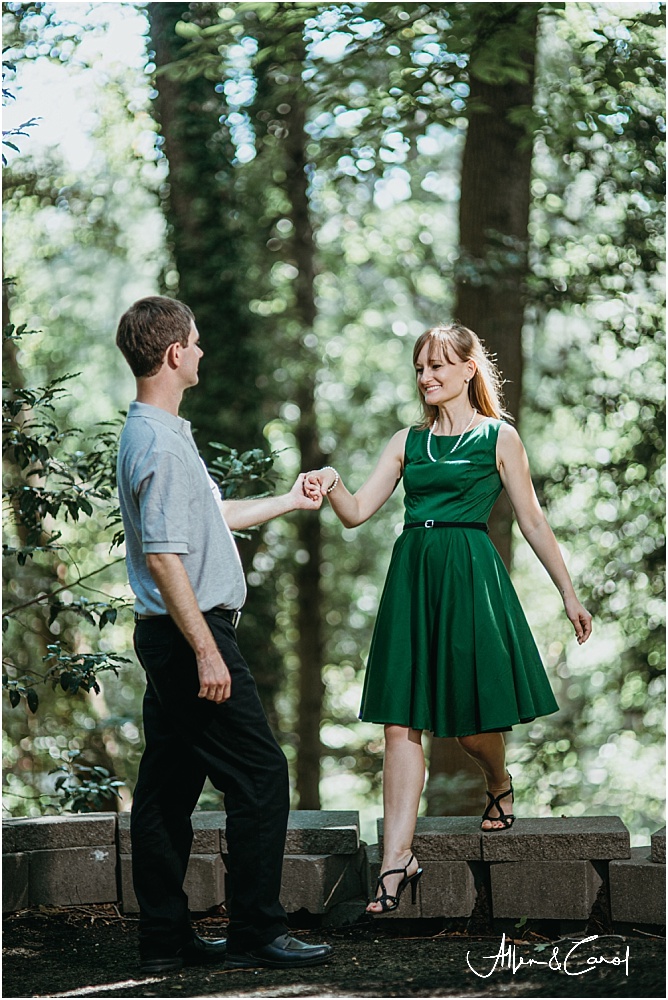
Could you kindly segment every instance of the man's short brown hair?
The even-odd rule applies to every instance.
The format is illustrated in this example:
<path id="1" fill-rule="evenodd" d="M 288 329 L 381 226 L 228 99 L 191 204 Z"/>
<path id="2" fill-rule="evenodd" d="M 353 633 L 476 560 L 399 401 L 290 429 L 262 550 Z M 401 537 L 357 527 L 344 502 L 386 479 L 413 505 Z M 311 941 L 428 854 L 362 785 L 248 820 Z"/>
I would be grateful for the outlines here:
<path id="1" fill-rule="evenodd" d="M 116 343 L 126 359 L 135 377 L 139 378 L 153 376 L 160 370 L 165 352 L 170 345 L 177 342 L 183 346 L 187 346 L 194 315 L 188 306 L 178 300 L 160 296 L 153 296 L 138 300 L 124 313 L 119 322 L 116 339 Z"/>

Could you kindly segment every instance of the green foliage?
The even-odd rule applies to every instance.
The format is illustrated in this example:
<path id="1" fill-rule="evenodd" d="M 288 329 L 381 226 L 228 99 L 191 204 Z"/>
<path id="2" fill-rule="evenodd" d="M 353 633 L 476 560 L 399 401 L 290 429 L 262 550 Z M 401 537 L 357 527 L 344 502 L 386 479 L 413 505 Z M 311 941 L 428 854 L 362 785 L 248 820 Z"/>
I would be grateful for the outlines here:
<path id="1" fill-rule="evenodd" d="M 209 467 L 210 474 L 220 488 L 223 496 L 227 499 L 239 498 L 243 496 L 262 496 L 273 491 L 276 479 L 276 473 L 273 469 L 275 455 L 267 455 L 260 449 L 254 449 L 240 453 L 235 449 L 218 442 L 210 442 L 209 446 L 216 454 Z"/>
<path id="2" fill-rule="evenodd" d="M 109 798 L 120 797 L 120 790 L 126 783 L 113 775 L 105 768 L 97 765 L 89 766 L 79 762 L 80 751 L 71 751 L 67 754 L 68 762 L 54 769 L 49 773 L 60 775 L 55 779 L 54 790 L 60 809 L 78 813 L 102 811 L 108 808 Z"/>
<path id="3" fill-rule="evenodd" d="M 168 104 L 175 116 L 156 146 L 154 171 L 131 172 L 127 158 L 137 138 L 114 143 L 124 96 L 104 105 L 95 141 L 107 164 L 92 177 L 74 177 L 52 156 L 43 169 L 13 170 L 8 187 L 8 242 L 22 253 L 16 323 L 66 303 L 22 361 L 40 372 L 30 380 L 46 388 L 80 357 L 86 391 L 70 383 L 79 400 L 125 399 L 109 361 L 114 351 L 103 323 L 93 344 L 88 330 L 102 289 L 112 289 L 105 327 L 133 273 L 119 270 L 132 227 L 147 227 L 153 208 L 140 198 L 143 182 L 167 202 L 162 138 L 171 163 L 170 185 L 188 211 L 169 215 L 170 229 L 154 258 L 165 265 L 165 288 L 179 292 L 195 308 L 205 351 L 203 382 L 187 403 L 201 440 L 229 441 L 238 451 L 213 446 L 207 457 L 231 496 L 246 495 L 240 480 L 246 469 L 254 489 L 269 489 L 269 460 L 256 450 L 262 428 L 278 458 L 270 474 L 293 475 L 304 413 L 299 392 L 314 381 L 319 442 L 353 490 L 363 483 L 388 436 L 417 413 L 410 367 L 410 340 L 424 327 L 450 315 L 454 280 L 464 272 L 472 283 L 497 282 L 526 249 L 500 240 L 484 269 L 457 248 L 458 169 L 468 116 L 470 74 L 490 83 L 524 79 L 522 25 L 505 14 L 529 4 L 210 4 L 154 5 L 174 23 L 181 48 L 156 83 L 173 85 Z M 515 573 L 563 709 L 513 737 L 512 755 L 520 769 L 519 792 L 528 812 L 619 812 L 638 836 L 660 824 L 655 776 L 661 765 L 663 530 L 656 512 L 662 496 L 662 286 L 663 109 L 660 5 L 542 4 L 536 104 L 512 112 L 534 146 L 525 357 L 526 392 L 522 425 L 537 486 L 585 601 L 595 613 L 595 635 L 583 650 L 571 649 L 559 607 L 539 582 L 520 543 Z M 356 722 L 361 673 L 401 504 L 398 494 L 363 529 L 345 531 L 326 506 L 322 512 L 322 618 L 326 630 L 323 792 L 327 805 L 378 802 L 381 730 Z M 14 623 L 7 636 L 16 664 L 14 695 L 27 707 L 30 670 L 57 636 L 66 656 L 108 637 L 104 604 L 61 593 L 55 567 L 75 542 L 83 573 L 94 572 L 104 500 L 92 497 L 93 518 L 83 512 L 75 527 L 59 513 L 60 539 L 32 547 L 31 578 L 11 602 L 40 598 L 39 637 Z M 261 587 L 279 603 L 274 640 L 286 672 L 277 729 L 292 763 L 296 758 L 296 580 L 305 557 L 293 520 L 270 523 L 245 557 L 251 594 L 243 625 L 266 651 L 272 614 L 253 622 Z M 109 707 L 101 719 L 58 685 L 42 687 L 39 737 L 54 755 L 82 740 L 109 772 L 108 746 L 131 774 L 138 756 L 137 719 L 140 683 L 125 664 L 117 684 L 103 686 Z M 298 318 L 301 273 L 295 245 L 304 227 L 290 215 L 293 178 L 285 164 L 296 94 L 304 116 L 309 215 L 316 233 L 312 257 L 318 315 L 309 330 Z M 73 470 L 74 484 L 100 488 L 90 461 L 95 447 L 59 416 L 53 424 L 69 435 L 58 441 L 27 430 L 26 456 L 41 447 Z M 21 750 L 23 714 L 12 712 L 7 757 L 11 781 L 20 789 L 32 753 Z M 90 438 L 94 406 L 85 402 L 75 424 Z M 108 612 L 121 607 L 122 577 L 107 567 L 114 594 Z M 18 535 L 8 540 L 15 554 L 29 549 Z M 307 54 L 294 60 L 298 41 Z"/>

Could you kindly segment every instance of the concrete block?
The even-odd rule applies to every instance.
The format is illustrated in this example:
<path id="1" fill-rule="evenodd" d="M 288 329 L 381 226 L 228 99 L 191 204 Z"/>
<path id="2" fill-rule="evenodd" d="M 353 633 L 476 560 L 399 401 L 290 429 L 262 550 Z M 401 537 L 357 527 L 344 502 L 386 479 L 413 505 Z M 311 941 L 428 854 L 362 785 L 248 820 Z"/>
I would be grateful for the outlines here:
<path id="1" fill-rule="evenodd" d="M 139 906 L 134 891 L 132 877 L 132 860 L 130 854 L 121 854 L 119 858 L 120 870 L 121 898 L 122 909 L 125 914 L 135 913 L 139 913 Z"/>
<path id="2" fill-rule="evenodd" d="M 219 905 L 225 900 L 225 868 L 221 854 L 212 855 L 191 855 L 184 883 L 184 890 L 188 897 L 190 912 L 202 912 Z"/>
<path id="3" fill-rule="evenodd" d="M 3 913 L 12 912 L 29 907 L 29 854 L 15 853 L 13 854 L 4 854 L 2 860 L 2 879 Z"/>
<path id="4" fill-rule="evenodd" d="M 208 855 L 221 853 L 221 839 L 224 834 L 226 817 L 223 811 L 195 811 L 192 816 L 193 840 L 191 851 L 191 855 Z M 121 855 L 131 855 L 131 838 L 130 834 L 131 812 L 125 812 L 118 815 L 118 826 L 119 850 Z"/>
<path id="5" fill-rule="evenodd" d="M 490 868 L 492 903 L 493 918 L 515 918 L 573 920 L 587 920 L 603 880 L 592 863 L 584 860 L 570 861 L 527 861 L 520 863 L 492 864 Z"/>
<path id="6" fill-rule="evenodd" d="M 482 837 L 479 818 L 470 816 L 462 817 L 443 817 L 419 816 L 417 821 L 413 844 L 413 849 L 420 863 L 428 861 L 465 860 L 480 860 L 482 856 Z M 379 847 L 381 854 L 383 849 L 383 818 L 377 820 Z"/>
<path id="7" fill-rule="evenodd" d="M 666 828 L 665 826 L 651 836 L 651 859 L 653 862 L 666 865 Z"/>
<path id="8" fill-rule="evenodd" d="M 354 855 L 360 847 L 359 829 L 359 814 L 355 811 L 296 810 L 289 813 L 284 855 Z M 223 854 L 227 854 L 228 849 L 223 822 L 221 837 L 221 849 Z"/>
<path id="9" fill-rule="evenodd" d="M 614 816 L 595 817 L 549 817 L 529 819 L 518 818 L 510 830 L 482 833 L 482 849 L 484 861 L 533 861 L 600 860 L 622 859 L 630 857 L 630 834 L 619 818 Z"/>
<path id="10" fill-rule="evenodd" d="M 221 811 L 197 811 L 192 815 L 193 841 L 191 849 L 191 855 L 205 855 L 222 854 L 222 840 L 225 828 L 226 814 Z"/>
<path id="11" fill-rule="evenodd" d="M 631 848 L 631 859 L 611 861 L 609 867 L 610 901 L 613 922 L 627 922 L 666 925 L 666 882 L 665 867 L 651 860 L 650 846 Z"/>
<path id="12" fill-rule="evenodd" d="M 340 811 L 296 810 L 289 813 L 285 855 L 309 854 L 328 855 L 356 855 L 360 847 L 359 828 L 359 815 L 357 811 Z"/>
<path id="13" fill-rule="evenodd" d="M 94 813 L 28 818 L 8 819 L 2 821 L 3 849 L 8 853 L 14 853 L 83 847 L 94 847 L 114 844 L 116 837 L 116 813 Z"/>
<path id="14" fill-rule="evenodd" d="M 31 905 L 73 905 L 116 902 L 118 898 L 116 875 L 116 848 L 113 844 L 93 847 L 75 847 L 57 850 L 33 851 L 30 856 L 29 877 L 29 896 Z"/>
<path id="15" fill-rule="evenodd" d="M 297 810 L 289 813 L 285 850 L 285 855 L 323 855 L 338 854 L 351 855 L 356 853 L 360 847 L 359 828 L 359 814 L 355 811 L 335 811 Z M 193 835 L 192 854 L 210 854 L 219 852 L 225 855 L 228 851 L 226 836 L 226 813 L 219 811 L 197 811 L 192 815 Z M 120 854 L 131 854 L 130 827 L 130 813 L 121 813 L 118 818 L 119 838 Z"/>
<path id="16" fill-rule="evenodd" d="M 184 890 L 188 897 L 189 910 L 194 913 L 207 911 L 225 901 L 225 870 L 222 857 L 218 854 L 212 855 L 191 855 L 184 883 Z M 130 855 L 120 855 L 120 862 L 122 906 L 124 913 L 137 913 L 139 909 L 133 886 L 132 875 L 132 860 Z"/>
<path id="17" fill-rule="evenodd" d="M 467 861 L 428 861 L 423 864 L 424 873 L 420 881 L 421 917 L 442 917 L 447 918 L 468 917 L 472 914 L 476 901 L 476 892 L 474 876 Z"/>
<path id="18" fill-rule="evenodd" d="M 130 829 L 131 813 L 129 811 L 119 813 L 117 818 L 118 838 L 118 848 L 120 856 L 131 855 L 131 846 Z"/>
<path id="19" fill-rule="evenodd" d="M 365 893 L 366 869 L 366 853 L 363 847 L 354 854 L 320 855 L 288 855 L 284 856 L 281 894 L 280 899 L 287 912 L 293 913 L 303 908 L 314 914 L 322 914 L 338 903 L 359 899 Z"/>

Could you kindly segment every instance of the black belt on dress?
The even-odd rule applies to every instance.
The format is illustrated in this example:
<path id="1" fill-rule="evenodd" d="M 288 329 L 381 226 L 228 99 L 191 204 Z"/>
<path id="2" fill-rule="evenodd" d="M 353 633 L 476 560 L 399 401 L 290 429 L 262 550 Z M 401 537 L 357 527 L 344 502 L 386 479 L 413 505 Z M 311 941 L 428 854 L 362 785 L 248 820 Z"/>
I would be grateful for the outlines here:
<path id="1" fill-rule="evenodd" d="M 489 533 L 488 525 L 484 522 L 458 522 L 440 521 L 429 519 L 422 522 L 417 522 L 407 523 L 403 525 L 403 530 L 414 528 L 470 528 L 483 531 Z"/>
<path id="2" fill-rule="evenodd" d="M 236 629 L 241 616 L 241 610 L 235 610 L 219 607 L 215 607 L 203 613 L 206 615 L 211 614 L 220 617 L 231 622 Z M 148 615 L 135 612 L 134 617 L 135 622 L 146 620 L 165 618 L 171 617 L 168 615 Z"/>

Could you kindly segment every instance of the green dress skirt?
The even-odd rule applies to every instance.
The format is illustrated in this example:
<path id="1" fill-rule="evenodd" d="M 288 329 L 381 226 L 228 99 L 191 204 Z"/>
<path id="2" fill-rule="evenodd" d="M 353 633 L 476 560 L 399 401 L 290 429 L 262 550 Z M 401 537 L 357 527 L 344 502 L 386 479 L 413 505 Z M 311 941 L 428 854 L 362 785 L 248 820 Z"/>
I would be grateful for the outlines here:
<path id="1" fill-rule="evenodd" d="M 372 639 L 359 718 L 369 722 L 400 725 L 432 731 L 436 736 L 453 737 L 506 729 L 558 710 L 538 651 L 506 568 L 485 531 L 460 526 L 405 528 L 394 547 Z M 431 443 L 432 462 L 427 453 L 427 431 L 409 430 L 404 454 L 405 524 L 431 520 L 453 522 L 486 522 L 503 486 L 496 465 L 496 446 L 501 420 L 488 419 L 463 435 L 457 448 L 455 436 L 432 436 Z"/>

